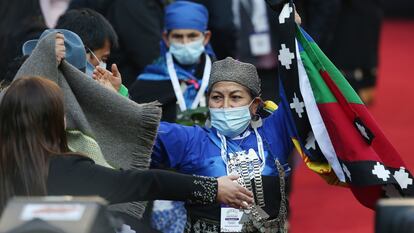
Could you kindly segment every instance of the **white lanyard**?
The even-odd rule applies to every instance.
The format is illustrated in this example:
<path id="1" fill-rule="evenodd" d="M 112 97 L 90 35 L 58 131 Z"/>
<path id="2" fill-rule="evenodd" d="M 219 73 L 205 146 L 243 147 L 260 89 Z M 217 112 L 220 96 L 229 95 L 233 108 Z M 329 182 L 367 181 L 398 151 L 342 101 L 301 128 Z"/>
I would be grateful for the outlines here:
<path id="1" fill-rule="evenodd" d="M 257 140 L 258 150 L 260 161 L 261 159 L 260 172 L 262 172 L 263 171 L 265 163 L 265 155 L 264 150 L 263 141 L 256 127 L 253 127 Z M 222 159 L 226 165 L 226 172 L 229 176 L 228 165 L 228 159 L 227 146 L 227 142 L 226 137 L 222 135 L 217 131 L 217 134 L 221 141 L 221 155 Z"/>
<path id="2" fill-rule="evenodd" d="M 174 65 L 172 56 L 170 52 L 166 52 L 166 60 L 168 72 L 173 86 L 174 92 L 178 102 L 181 111 L 186 111 L 187 107 L 184 98 L 183 93 L 180 86 L 179 81 Z M 201 100 L 204 96 L 205 91 L 207 88 L 210 76 L 211 70 L 211 65 L 212 65 L 210 57 L 206 54 L 206 61 L 203 74 L 202 81 L 200 88 L 193 102 L 192 101 L 191 109 L 196 109 L 198 106 Z"/>

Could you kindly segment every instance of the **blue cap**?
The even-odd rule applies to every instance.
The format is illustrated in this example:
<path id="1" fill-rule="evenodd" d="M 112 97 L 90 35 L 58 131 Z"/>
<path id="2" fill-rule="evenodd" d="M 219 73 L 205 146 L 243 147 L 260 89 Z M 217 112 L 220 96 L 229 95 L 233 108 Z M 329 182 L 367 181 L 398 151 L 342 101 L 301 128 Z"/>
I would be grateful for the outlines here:
<path id="1" fill-rule="evenodd" d="M 39 39 L 31 40 L 27 41 L 23 44 L 22 49 L 23 55 L 30 55 L 36 46 L 39 40 L 40 40 L 49 34 L 55 32 L 61 32 L 64 36 L 66 52 L 65 60 L 77 68 L 81 70 L 85 70 L 87 61 L 86 57 L 86 53 L 84 45 L 80 37 L 75 33 L 71 31 L 64 29 L 46 29 L 41 35 Z"/>
<path id="2" fill-rule="evenodd" d="M 208 19 L 208 10 L 203 5 L 191 2 L 185 1 L 177 1 L 167 6 L 165 12 L 165 30 L 184 29 L 192 29 L 197 30 L 204 33 L 207 29 Z"/>

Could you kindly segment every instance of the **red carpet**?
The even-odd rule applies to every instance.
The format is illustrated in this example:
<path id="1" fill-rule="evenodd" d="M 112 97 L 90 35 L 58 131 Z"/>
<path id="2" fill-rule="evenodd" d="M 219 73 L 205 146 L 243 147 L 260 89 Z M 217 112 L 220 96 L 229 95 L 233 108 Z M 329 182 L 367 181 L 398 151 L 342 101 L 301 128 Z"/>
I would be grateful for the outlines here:
<path id="1" fill-rule="evenodd" d="M 376 102 L 370 110 L 380 126 L 402 157 L 409 169 L 414 173 L 414 158 L 411 154 L 411 134 L 414 130 L 414 77 L 413 73 L 414 65 L 414 47 L 412 42 L 414 37 L 414 21 L 386 21 L 383 26 L 380 45 L 380 60 Z M 290 201 L 291 206 L 290 233 L 343 233 L 347 232 L 358 233 L 374 233 L 374 212 L 360 205 L 348 189 L 330 186 L 326 184 L 317 175 L 312 173 L 301 164 L 295 172 L 292 195 Z"/>

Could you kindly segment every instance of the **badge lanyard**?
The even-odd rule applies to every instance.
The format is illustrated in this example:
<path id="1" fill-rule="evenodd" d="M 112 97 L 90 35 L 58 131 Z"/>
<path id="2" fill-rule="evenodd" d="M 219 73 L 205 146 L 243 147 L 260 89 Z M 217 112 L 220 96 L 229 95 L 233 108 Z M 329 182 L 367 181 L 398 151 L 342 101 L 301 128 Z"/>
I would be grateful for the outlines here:
<path id="1" fill-rule="evenodd" d="M 253 164 L 254 168 L 253 170 L 256 190 L 255 191 L 258 202 L 258 205 L 262 207 L 265 206 L 263 188 L 263 184 L 261 175 L 263 171 L 265 163 L 265 157 L 262 138 L 258 132 L 257 127 L 252 127 L 256 135 L 259 155 L 258 158 L 253 159 Z M 217 135 L 221 141 L 221 156 L 226 166 L 226 171 L 227 175 L 230 175 L 229 166 L 229 160 L 227 151 L 228 147 L 235 153 L 239 150 L 235 144 L 231 142 L 228 144 L 226 138 L 217 131 Z M 241 173 L 239 178 L 240 182 L 243 186 L 247 188 L 251 191 L 253 191 L 252 187 L 252 183 L 250 181 L 250 173 L 248 170 L 248 166 L 247 161 L 241 158 L 239 165 L 241 169 Z M 236 162 L 238 159 L 236 156 Z M 229 159 L 232 161 L 232 158 Z"/>
<path id="2" fill-rule="evenodd" d="M 220 138 L 221 142 L 220 146 L 222 159 L 226 165 L 226 171 L 227 175 L 229 175 L 228 166 L 228 152 L 227 154 L 228 148 L 228 144 L 226 138 L 217 131 L 217 136 Z M 257 128 L 254 127 L 253 129 L 255 133 L 257 141 L 258 151 L 259 155 L 259 159 L 261 160 L 260 168 L 260 172 L 262 172 L 264 168 L 265 160 L 265 156 L 262 138 L 258 132 Z M 231 147 L 236 147 L 229 144 L 230 149 L 234 152 L 236 152 L 237 148 L 233 148 Z"/>
<path id="3" fill-rule="evenodd" d="M 178 102 L 180 110 L 182 111 L 186 111 L 187 107 L 184 99 L 183 92 L 180 86 L 178 77 L 175 69 L 173 60 L 171 52 L 167 52 L 166 55 L 166 60 L 168 72 L 173 86 L 174 92 Z M 196 109 L 198 106 L 201 100 L 204 96 L 204 94 L 207 88 L 210 76 L 212 63 L 210 58 L 206 53 L 206 60 L 204 68 L 204 71 L 200 88 L 193 102 L 192 101 L 191 109 Z"/>

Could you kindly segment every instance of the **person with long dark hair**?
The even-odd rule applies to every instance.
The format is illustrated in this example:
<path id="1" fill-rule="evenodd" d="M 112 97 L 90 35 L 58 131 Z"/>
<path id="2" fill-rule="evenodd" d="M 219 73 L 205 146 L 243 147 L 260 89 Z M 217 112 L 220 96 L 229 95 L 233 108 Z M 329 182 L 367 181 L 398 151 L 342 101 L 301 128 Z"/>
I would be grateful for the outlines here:
<path id="1" fill-rule="evenodd" d="M 12 196 L 67 195 L 98 195 L 106 199 L 111 203 L 158 199 L 185 200 L 195 203 L 211 204 L 216 201 L 238 207 L 246 206 L 253 201 L 251 193 L 233 181 L 237 176 L 220 177 L 219 179 L 185 175 L 166 171 L 156 170 L 141 171 L 133 170 L 115 170 L 97 165 L 90 159 L 80 154 L 70 152 L 67 143 L 65 128 L 63 94 L 58 85 L 51 81 L 40 77 L 23 77 L 14 81 L 5 92 L 0 103 L 0 212 Z"/>

